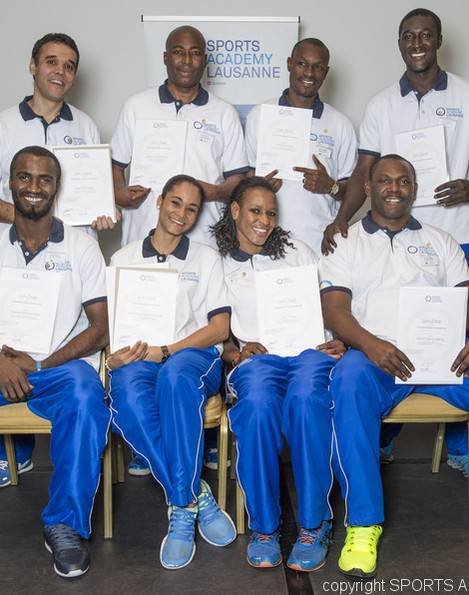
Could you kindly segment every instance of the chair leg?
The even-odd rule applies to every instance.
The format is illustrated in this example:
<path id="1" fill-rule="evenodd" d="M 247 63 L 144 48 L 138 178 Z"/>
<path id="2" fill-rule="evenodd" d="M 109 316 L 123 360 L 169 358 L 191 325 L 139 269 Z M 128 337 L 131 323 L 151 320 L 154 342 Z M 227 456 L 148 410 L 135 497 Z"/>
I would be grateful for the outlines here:
<path id="1" fill-rule="evenodd" d="M 222 510 L 226 510 L 227 477 L 228 442 L 228 424 L 226 414 L 226 406 L 223 402 L 221 417 L 220 419 L 218 445 L 219 445 L 218 458 L 218 504 Z"/>
<path id="2" fill-rule="evenodd" d="M 125 482 L 125 475 L 124 452 L 124 444 L 123 440 L 121 436 L 117 434 L 113 434 L 113 441 L 114 439 L 113 448 L 113 454 L 115 458 L 115 462 L 117 482 L 121 483 Z"/>
<path id="3" fill-rule="evenodd" d="M 11 481 L 11 485 L 18 485 L 18 481 L 17 464 L 16 457 L 12 435 L 6 434 L 4 436 L 5 446 Z"/>
<path id="4" fill-rule="evenodd" d="M 438 424 L 437 433 L 435 439 L 433 452 L 432 467 L 431 469 L 432 473 L 438 473 L 440 468 L 441 459 L 444 437 L 445 433 L 446 423 L 443 422 Z"/>
<path id="5" fill-rule="evenodd" d="M 103 454 L 103 480 L 104 502 L 104 539 L 111 539 L 113 536 L 113 507 L 112 500 L 113 502 L 112 483 L 112 441 L 111 432 L 109 432 L 109 438 Z"/>
<path id="6" fill-rule="evenodd" d="M 239 485 L 238 481 L 236 481 L 236 504 L 237 534 L 245 534 L 245 510 L 244 495 Z"/>

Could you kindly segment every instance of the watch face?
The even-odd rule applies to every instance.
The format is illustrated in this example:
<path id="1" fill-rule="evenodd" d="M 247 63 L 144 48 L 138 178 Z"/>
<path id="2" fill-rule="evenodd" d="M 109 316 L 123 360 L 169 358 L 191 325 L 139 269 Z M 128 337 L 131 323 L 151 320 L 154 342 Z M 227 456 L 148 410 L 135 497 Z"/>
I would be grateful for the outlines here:
<path id="1" fill-rule="evenodd" d="M 332 187 L 330 193 L 331 196 L 335 196 L 337 194 L 339 190 L 339 186 L 337 182 L 335 182 Z"/>

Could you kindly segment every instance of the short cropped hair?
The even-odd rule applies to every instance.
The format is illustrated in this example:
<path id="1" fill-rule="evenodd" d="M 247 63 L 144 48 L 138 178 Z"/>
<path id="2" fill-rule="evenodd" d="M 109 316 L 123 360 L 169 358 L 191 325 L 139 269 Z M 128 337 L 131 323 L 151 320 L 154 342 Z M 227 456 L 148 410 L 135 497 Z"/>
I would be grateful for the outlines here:
<path id="1" fill-rule="evenodd" d="M 398 34 L 400 39 L 405 21 L 413 17 L 418 16 L 427 16 L 432 18 L 434 22 L 437 32 L 437 36 L 440 37 L 442 33 L 442 24 L 440 19 L 435 13 L 428 9 L 424 8 L 416 8 L 409 12 L 404 17 L 401 21 L 399 26 L 399 30 Z"/>
<path id="2" fill-rule="evenodd" d="M 409 166 L 412 173 L 414 184 L 416 183 L 416 174 L 415 169 L 412 163 L 400 155 L 396 154 L 389 154 L 382 156 L 374 161 L 371 166 L 369 172 L 369 180 L 372 181 L 373 176 L 378 165 L 381 161 L 388 160 L 397 160 L 402 162 Z"/>
<path id="3" fill-rule="evenodd" d="M 16 153 L 12 159 L 10 166 L 10 176 L 12 179 L 17 160 L 20 156 L 25 154 L 32 155 L 39 157 L 45 157 L 50 158 L 53 162 L 55 166 L 56 172 L 56 185 L 60 184 L 61 178 L 61 167 L 59 161 L 55 155 L 50 151 L 44 147 L 36 146 L 29 146 L 23 148 Z"/>
<path id="4" fill-rule="evenodd" d="M 75 41 L 71 37 L 66 34 L 62 33 L 48 33 L 36 42 L 33 47 L 31 56 L 37 66 L 38 62 L 38 57 L 41 49 L 45 44 L 50 43 L 60 43 L 65 45 L 72 49 L 76 54 L 76 70 L 78 67 L 80 57 L 78 48 Z"/>

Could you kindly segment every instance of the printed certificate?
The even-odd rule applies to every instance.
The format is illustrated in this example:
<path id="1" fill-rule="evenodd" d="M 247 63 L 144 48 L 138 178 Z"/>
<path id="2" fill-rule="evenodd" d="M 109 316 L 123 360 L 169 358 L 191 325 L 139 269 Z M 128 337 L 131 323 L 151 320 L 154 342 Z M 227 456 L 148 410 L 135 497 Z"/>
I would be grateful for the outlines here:
<path id="1" fill-rule="evenodd" d="M 145 341 L 150 345 L 160 345 L 174 342 L 176 310 L 176 298 L 178 287 L 178 272 L 173 269 L 157 267 L 107 267 L 107 281 L 109 294 L 108 299 L 111 347 L 112 352 L 126 346 L 132 346 L 139 340 Z"/>
<path id="2" fill-rule="evenodd" d="M 183 172 L 187 126 L 187 122 L 178 120 L 137 120 L 136 125 L 132 158 L 129 181 L 129 185 L 140 185 L 151 188 L 156 195 L 160 194 L 165 182 L 173 176 Z"/>
<path id="3" fill-rule="evenodd" d="M 414 207 L 437 204 L 434 197 L 436 187 L 449 180 L 446 161 L 445 126 L 434 126 L 427 128 L 395 134 L 396 152 L 411 162 L 416 170 L 418 189 L 417 196 Z"/>
<path id="4" fill-rule="evenodd" d="M 465 344 L 465 337 L 468 291 L 466 287 L 447 288 L 443 287 L 406 287 L 400 289 L 398 341 L 398 348 L 405 353 L 415 367 L 415 371 L 406 383 L 419 384 L 463 384 L 463 377 L 457 377 L 451 370 L 451 365 Z M 404 383 L 396 378 L 396 384 Z"/>
<path id="5" fill-rule="evenodd" d="M 300 181 L 304 175 L 300 172 L 293 171 L 292 167 L 308 167 L 309 142 L 311 123 L 311 110 L 278 105 L 262 104 L 259 127 L 256 163 L 256 175 L 263 176 L 278 168 L 277 178 Z"/>
<path id="6" fill-rule="evenodd" d="M 23 352 L 46 355 L 50 353 L 51 342 L 57 307 L 61 275 L 41 270 L 31 270 L 3 267 L 0 271 L 0 344 L 5 344 Z"/>
<path id="7" fill-rule="evenodd" d="M 282 356 L 294 356 L 309 348 L 315 348 L 324 341 L 324 332 L 317 271 L 316 265 L 305 266 L 255 272 L 256 302 L 259 327 L 259 340 L 267 349 L 271 353 Z"/>
<path id="8" fill-rule="evenodd" d="M 55 207 L 55 214 L 67 224 L 75 226 L 91 224 L 98 216 L 108 216 L 115 222 L 115 207 L 111 160 L 109 145 L 80 145 L 69 147 L 52 147 L 52 150 L 60 162 L 62 169 L 62 178 L 61 189 Z"/>

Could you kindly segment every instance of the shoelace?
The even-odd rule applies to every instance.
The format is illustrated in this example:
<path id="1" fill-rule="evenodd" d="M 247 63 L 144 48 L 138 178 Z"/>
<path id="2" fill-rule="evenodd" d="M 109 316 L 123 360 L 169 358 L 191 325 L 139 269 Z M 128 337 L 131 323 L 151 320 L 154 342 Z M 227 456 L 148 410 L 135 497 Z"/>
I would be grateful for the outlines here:
<path id="1" fill-rule="evenodd" d="M 348 551 L 364 552 L 369 551 L 371 554 L 375 545 L 378 530 L 376 525 L 371 527 L 365 527 L 355 528 L 350 531 L 348 538 Z"/>
<path id="2" fill-rule="evenodd" d="M 330 537 L 326 534 L 327 528 L 327 523 L 323 522 L 318 528 L 311 530 L 300 528 L 300 533 L 298 539 L 299 543 L 306 545 L 313 545 L 317 543 L 322 545 L 330 543 Z"/>
<path id="3" fill-rule="evenodd" d="M 171 513 L 168 533 L 171 534 L 177 533 L 178 537 L 187 540 L 192 541 L 194 537 L 194 531 L 196 514 L 184 508 L 174 506 Z"/>
<path id="4" fill-rule="evenodd" d="M 82 548 L 79 535 L 69 526 L 62 524 L 46 529 L 50 540 L 53 542 L 53 548 L 57 553 L 63 550 L 76 549 L 82 550 Z"/>
<path id="5" fill-rule="evenodd" d="M 268 534 L 254 533 L 252 537 L 252 541 L 254 542 L 265 543 L 276 541 L 277 535 L 276 533 L 272 534 Z"/>
<path id="6" fill-rule="evenodd" d="M 218 506 L 214 501 L 209 492 L 204 489 L 200 495 L 198 501 L 199 509 L 199 513 L 202 512 L 204 522 L 209 522 L 213 520 L 219 514 L 219 510 Z"/>
<path id="7" fill-rule="evenodd" d="M 4 460 L 0 460 L 0 471 L 2 472 L 6 472 L 8 469 L 9 471 L 8 462 L 9 461 Z"/>

